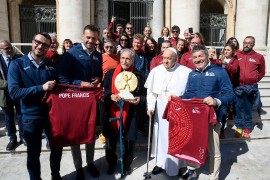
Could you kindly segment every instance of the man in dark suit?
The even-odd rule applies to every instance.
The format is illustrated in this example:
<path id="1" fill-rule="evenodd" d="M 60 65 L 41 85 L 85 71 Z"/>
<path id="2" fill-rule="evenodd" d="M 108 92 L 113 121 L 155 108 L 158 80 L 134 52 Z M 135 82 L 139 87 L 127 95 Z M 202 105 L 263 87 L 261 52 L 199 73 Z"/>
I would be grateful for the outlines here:
<path id="1" fill-rule="evenodd" d="M 16 119 L 18 120 L 19 132 L 20 139 L 19 143 L 22 144 L 26 145 L 23 134 L 23 127 L 21 119 L 22 119 L 19 101 L 13 101 L 10 97 L 6 86 L 5 90 L 4 88 L 3 90 L 6 97 L 6 106 L 2 107 L 5 117 L 5 122 L 6 128 L 8 135 L 10 138 L 10 140 L 6 148 L 6 150 L 11 151 L 9 150 L 14 150 L 17 146 L 16 126 L 14 118 L 15 115 L 14 110 L 14 106 L 16 110 Z M 0 78 L 1 82 L 2 80 L 6 81 L 7 79 L 8 68 L 11 61 L 19 57 L 21 57 L 21 55 L 16 55 L 12 46 L 10 42 L 6 40 L 1 40 L 3 41 L 0 41 L 0 61 L 1 71 Z"/>

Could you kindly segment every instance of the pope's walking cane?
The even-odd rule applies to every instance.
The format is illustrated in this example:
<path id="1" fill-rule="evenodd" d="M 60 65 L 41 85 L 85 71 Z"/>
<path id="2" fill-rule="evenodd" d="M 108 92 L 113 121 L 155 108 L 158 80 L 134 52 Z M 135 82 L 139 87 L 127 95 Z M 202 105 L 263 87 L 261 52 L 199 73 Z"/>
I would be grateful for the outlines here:
<path id="1" fill-rule="evenodd" d="M 123 158 L 122 143 L 122 137 L 123 121 L 123 115 L 122 117 L 123 113 L 122 115 L 123 112 L 124 100 L 122 100 L 118 102 L 115 102 L 116 104 L 120 109 L 120 116 L 118 117 L 112 118 L 111 117 L 109 121 L 111 122 L 117 120 L 121 121 L 120 122 L 120 130 L 119 128 L 120 134 L 119 132 L 120 140 L 120 154 L 121 170 L 121 178 L 125 177 L 124 176 L 123 169 Z"/>
<path id="2" fill-rule="evenodd" d="M 149 116 L 149 132 L 148 130 L 149 134 L 148 139 L 148 144 L 147 159 L 147 173 L 146 171 L 144 175 L 145 179 L 151 179 L 151 173 L 148 172 L 149 159 L 150 153 L 150 144 L 151 132 L 151 128 L 152 116 Z"/>

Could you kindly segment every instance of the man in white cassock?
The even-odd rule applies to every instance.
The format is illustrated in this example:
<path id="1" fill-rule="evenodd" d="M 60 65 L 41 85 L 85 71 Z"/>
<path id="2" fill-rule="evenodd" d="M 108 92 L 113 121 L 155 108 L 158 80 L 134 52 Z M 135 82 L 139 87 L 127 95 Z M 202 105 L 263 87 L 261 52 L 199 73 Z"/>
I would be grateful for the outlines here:
<path id="1" fill-rule="evenodd" d="M 162 115 L 167 104 L 169 96 L 181 96 L 185 92 L 188 76 L 191 71 L 192 70 L 175 62 L 177 61 L 177 51 L 173 48 L 169 48 L 164 51 L 163 56 L 163 64 L 160 65 L 154 68 L 150 73 L 144 86 L 147 88 L 147 112 L 148 116 L 154 116 L 154 127 L 152 139 L 152 147 L 151 156 L 156 158 L 156 165 L 151 173 L 155 175 L 161 173 L 164 169 L 168 176 L 174 176 L 178 175 L 179 168 L 185 165 L 186 163 L 168 154 L 168 133 L 169 123 L 166 119 L 162 119 Z"/>

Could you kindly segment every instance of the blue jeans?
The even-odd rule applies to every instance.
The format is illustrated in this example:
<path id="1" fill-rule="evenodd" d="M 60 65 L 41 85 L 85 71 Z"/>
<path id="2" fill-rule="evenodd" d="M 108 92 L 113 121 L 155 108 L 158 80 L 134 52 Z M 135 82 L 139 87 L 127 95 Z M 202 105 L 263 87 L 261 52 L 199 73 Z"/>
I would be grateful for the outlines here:
<path id="1" fill-rule="evenodd" d="M 238 96 L 236 94 L 235 114 L 236 112 L 235 121 L 235 126 L 238 128 L 236 129 L 241 129 L 246 128 L 251 130 L 252 128 L 252 97 L 248 95 L 244 92 L 243 93 L 241 96 Z M 244 113 L 244 122 L 242 123 L 243 120 L 242 113 Z"/>
<path id="2" fill-rule="evenodd" d="M 41 146 L 42 134 L 43 130 L 47 131 L 50 127 L 49 121 L 47 120 L 23 120 L 24 130 L 24 137 L 27 143 L 27 167 L 30 178 L 30 180 L 39 180 L 41 179 L 40 174 L 41 176 L 40 165 L 40 161 L 39 159 L 41 151 Z M 51 147 L 50 162 L 51 171 L 52 175 L 55 175 L 59 173 L 60 169 L 60 163 L 62 155 L 62 148 Z"/>
<path id="3" fill-rule="evenodd" d="M 21 141 L 24 137 L 23 132 L 22 115 L 21 116 L 20 102 L 18 101 L 14 101 L 10 99 L 11 98 L 7 96 L 7 107 L 4 107 L 2 108 L 5 116 L 5 124 L 8 134 L 8 135 L 10 138 L 10 140 L 17 140 L 16 131 L 16 126 L 14 116 L 15 118 L 14 106 L 16 110 L 16 118 L 18 122 L 19 130 L 19 134 Z"/>

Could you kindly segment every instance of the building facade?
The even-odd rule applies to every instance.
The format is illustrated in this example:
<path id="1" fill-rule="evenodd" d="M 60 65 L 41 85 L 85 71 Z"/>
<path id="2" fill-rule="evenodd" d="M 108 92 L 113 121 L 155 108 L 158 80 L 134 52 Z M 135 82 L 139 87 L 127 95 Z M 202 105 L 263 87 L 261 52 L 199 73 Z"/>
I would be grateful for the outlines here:
<path id="1" fill-rule="evenodd" d="M 256 44 L 254 48 L 269 57 L 270 41 L 270 0 L 172 0 L 0 0 L 0 39 L 7 39 L 12 42 L 21 43 L 27 43 L 31 42 L 32 35 L 39 31 L 56 31 L 58 35 L 58 39 L 60 43 L 65 39 L 68 38 L 75 42 L 81 42 L 82 28 L 87 24 L 96 24 L 101 30 L 107 27 L 112 16 L 116 17 L 117 23 L 122 23 L 123 25 L 127 22 L 134 24 L 135 32 L 142 33 L 144 26 L 148 25 L 152 26 L 153 36 L 156 40 L 160 36 L 160 32 L 163 26 L 171 27 L 178 24 L 182 35 L 185 29 L 192 27 L 195 32 L 201 32 L 206 38 L 207 45 L 212 46 L 223 46 L 225 41 L 230 37 L 236 37 L 241 45 L 245 36 L 250 35 L 256 37 Z"/>

